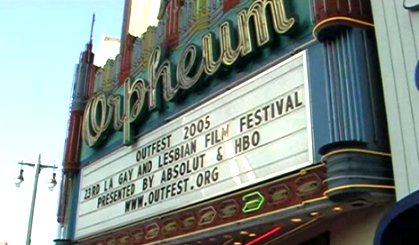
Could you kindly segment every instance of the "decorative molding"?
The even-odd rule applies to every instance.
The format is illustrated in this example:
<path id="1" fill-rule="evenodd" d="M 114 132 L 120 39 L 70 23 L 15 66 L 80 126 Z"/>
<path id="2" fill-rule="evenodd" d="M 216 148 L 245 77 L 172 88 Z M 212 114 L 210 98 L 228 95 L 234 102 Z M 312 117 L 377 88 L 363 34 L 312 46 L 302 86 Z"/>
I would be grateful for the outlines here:
<path id="1" fill-rule="evenodd" d="M 370 1 L 348 0 L 324 1 L 326 0 L 312 0 L 314 12 L 314 18 L 315 26 L 313 30 L 313 35 L 320 41 L 332 39 L 343 30 L 347 28 L 354 27 L 369 28 L 373 27 L 373 21 Z"/>
<path id="2" fill-rule="evenodd" d="M 324 165 L 318 165 L 313 167 L 307 168 L 302 171 L 286 176 L 274 181 L 225 196 L 200 204 L 156 217 L 137 223 L 132 226 L 108 233 L 100 236 L 101 238 L 82 240 L 78 244 L 84 245 L 97 245 L 104 241 L 107 244 L 115 240 L 127 239 L 125 235 L 129 234 L 129 244 L 138 244 L 151 243 L 164 240 L 170 240 L 198 233 L 204 233 L 212 229 L 222 226 L 226 226 L 258 217 L 262 217 L 271 213 L 287 213 L 291 214 L 293 208 L 301 209 L 311 203 L 323 202 L 327 200 L 323 193 L 327 191 L 327 187 L 324 183 L 326 176 L 326 170 Z M 304 183 L 312 181 L 314 179 L 318 180 L 318 185 L 309 192 L 303 193 L 299 190 Z M 277 194 L 283 190 L 287 190 L 287 196 L 278 201 Z M 249 212 L 243 212 L 242 208 L 251 206 L 254 208 Z M 257 202 L 262 195 L 266 202 Z"/>

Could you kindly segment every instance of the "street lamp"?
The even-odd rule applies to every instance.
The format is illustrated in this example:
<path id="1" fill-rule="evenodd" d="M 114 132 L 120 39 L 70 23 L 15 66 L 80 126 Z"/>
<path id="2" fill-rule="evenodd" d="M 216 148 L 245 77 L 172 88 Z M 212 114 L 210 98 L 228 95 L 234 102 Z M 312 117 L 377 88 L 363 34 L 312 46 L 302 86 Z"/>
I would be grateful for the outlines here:
<path id="1" fill-rule="evenodd" d="M 26 241 L 26 245 L 30 245 L 31 241 L 31 235 L 33 219 L 35 203 L 37 190 L 38 180 L 41 169 L 46 168 L 52 168 L 53 170 L 53 174 L 52 179 L 48 182 L 49 186 L 49 188 L 52 192 L 52 190 L 57 183 L 56 178 L 55 180 L 56 175 L 55 170 L 57 168 L 54 164 L 54 166 L 46 165 L 41 164 L 41 154 L 39 154 L 38 160 L 37 164 L 21 162 L 17 163 L 21 165 L 20 173 L 18 177 L 16 179 L 16 185 L 18 188 L 23 181 L 24 181 L 23 174 L 23 168 L 22 168 L 24 165 L 32 167 L 35 167 L 35 177 L 33 190 L 31 206 L 28 225 L 27 236 Z"/>

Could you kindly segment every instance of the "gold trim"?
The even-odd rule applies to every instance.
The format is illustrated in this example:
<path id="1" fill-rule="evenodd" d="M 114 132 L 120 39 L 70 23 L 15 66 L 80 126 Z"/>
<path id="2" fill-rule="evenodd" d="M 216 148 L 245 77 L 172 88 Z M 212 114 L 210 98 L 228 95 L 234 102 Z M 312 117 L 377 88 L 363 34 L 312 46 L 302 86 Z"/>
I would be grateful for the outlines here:
<path id="1" fill-rule="evenodd" d="M 318 201 L 321 201 L 329 198 L 323 194 L 323 197 L 320 197 L 311 199 L 304 201 L 302 201 L 301 206 L 305 206 L 304 205 Z"/>
<path id="2" fill-rule="evenodd" d="M 347 189 L 356 188 L 368 188 L 385 189 L 395 189 L 395 186 L 389 185 L 383 185 L 365 184 L 352 184 L 354 185 L 349 185 L 341 186 L 329 189 L 324 192 L 323 195 L 326 196 L 330 193 L 336 191 Z"/>
<path id="3" fill-rule="evenodd" d="M 374 27 L 374 24 L 369 22 L 363 21 L 361 20 L 348 17 L 338 16 L 340 17 L 333 17 L 325 19 L 315 25 L 313 29 L 313 36 L 317 39 L 316 33 L 319 28 L 323 25 L 329 22 L 338 21 L 346 21 L 351 22 L 369 27 Z"/>
<path id="4" fill-rule="evenodd" d="M 332 151 L 322 156 L 320 161 L 322 164 L 326 164 L 326 162 L 325 162 L 327 158 L 333 155 L 341 153 L 361 153 L 373 155 L 388 157 L 391 157 L 391 153 L 375 151 L 374 150 L 370 150 L 355 148 L 347 148 L 345 149 L 341 149 Z"/>

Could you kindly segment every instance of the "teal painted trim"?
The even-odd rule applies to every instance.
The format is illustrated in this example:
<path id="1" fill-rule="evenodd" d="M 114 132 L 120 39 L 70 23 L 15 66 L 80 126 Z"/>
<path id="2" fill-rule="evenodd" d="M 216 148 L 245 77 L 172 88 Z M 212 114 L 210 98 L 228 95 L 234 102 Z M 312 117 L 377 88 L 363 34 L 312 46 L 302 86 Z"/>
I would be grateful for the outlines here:
<path id="1" fill-rule="evenodd" d="M 318 151 L 320 147 L 330 142 L 330 132 L 328 126 L 329 122 L 327 110 L 326 109 L 328 106 L 326 98 L 326 70 L 323 44 L 316 42 L 311 46 L 307 48 L 307 63 L 309 94 L 311 99 L 310 108 L 312 114 L 311 116 L 313 147 L 313 156 L 315 162 L 320 162 L 321 156 Z"/>
<path id="2" fill-rule="evenodd" d="M 68 228 L 68 232 L 67 234 L 69 239 L 74 240 L 75 238 L 75 231 L 77 214 L 78 200 L 79 196 L 80 182 L 80 174 L 78 174 L 80 173 L 74 174 L 73 179 L 71 196 L 71 200 L 70 204 L 71 206 L 70 210 L 70 214 L 68 214 L 69 219 Z"/>

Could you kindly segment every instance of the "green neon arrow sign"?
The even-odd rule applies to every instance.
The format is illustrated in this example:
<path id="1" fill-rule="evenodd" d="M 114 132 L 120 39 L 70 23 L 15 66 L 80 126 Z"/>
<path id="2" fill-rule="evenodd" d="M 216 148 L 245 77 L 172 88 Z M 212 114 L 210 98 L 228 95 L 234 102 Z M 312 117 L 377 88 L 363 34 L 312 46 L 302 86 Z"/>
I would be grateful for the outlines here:
<path id="1" fill-rule="evenodd" d="M 258 191 L 257 191 L 250 193 L 243 196 L 242 199 L 245 203 L 245 204 L 242 210 L 243 212 L 244 213 L 248 213 L 260 210 L 262 207 L 265 201 L 265 199 L 263 195 Z"/>

